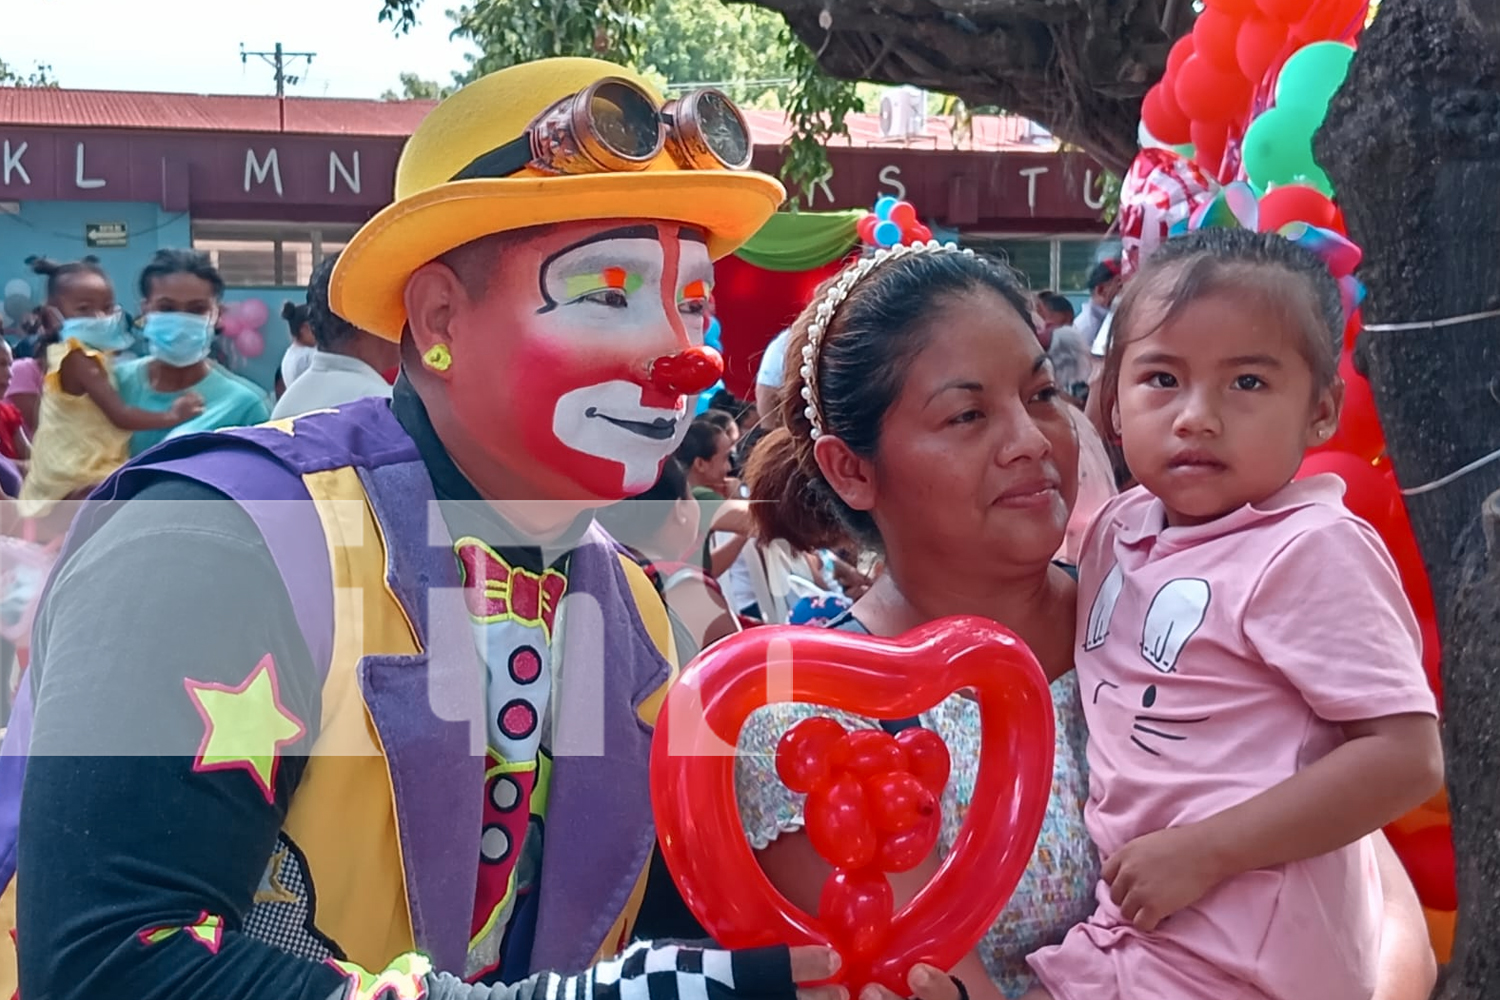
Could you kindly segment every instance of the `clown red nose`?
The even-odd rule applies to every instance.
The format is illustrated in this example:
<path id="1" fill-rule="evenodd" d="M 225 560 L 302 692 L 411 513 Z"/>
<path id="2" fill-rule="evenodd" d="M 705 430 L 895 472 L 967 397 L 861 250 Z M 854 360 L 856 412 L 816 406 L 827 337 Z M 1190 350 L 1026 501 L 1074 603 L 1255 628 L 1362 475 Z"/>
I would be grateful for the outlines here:
<path id="1" fill-rule="evenodd" d="M 697 345 L 672 355 L 659 357 L 651 363 L 650 378 L 653 387 L 664 393 L 682 395 L 695 395 L 704 391 L 718 382 L 723 375 L 724 367 L 722 356 L 714 349 L 705 345 Z"/>

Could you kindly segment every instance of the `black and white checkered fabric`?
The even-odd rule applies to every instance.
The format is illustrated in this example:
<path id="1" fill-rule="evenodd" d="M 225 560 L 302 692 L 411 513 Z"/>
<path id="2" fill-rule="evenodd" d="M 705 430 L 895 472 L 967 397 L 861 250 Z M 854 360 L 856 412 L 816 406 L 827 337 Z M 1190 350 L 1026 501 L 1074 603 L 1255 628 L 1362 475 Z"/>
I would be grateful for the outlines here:
<path id="1" fill-rule="evenodd" d="M 428 996 L 433 1000 L 795 1000 L 796 988 L 792 981 L 789 949 L 785 947 L 732 951 L 671 943 L 637 942 L 616 958 L 569 977 L 544 972 L 514 984 L 489 987 L 466 984 L 447 974 L 430 977 Z"/>

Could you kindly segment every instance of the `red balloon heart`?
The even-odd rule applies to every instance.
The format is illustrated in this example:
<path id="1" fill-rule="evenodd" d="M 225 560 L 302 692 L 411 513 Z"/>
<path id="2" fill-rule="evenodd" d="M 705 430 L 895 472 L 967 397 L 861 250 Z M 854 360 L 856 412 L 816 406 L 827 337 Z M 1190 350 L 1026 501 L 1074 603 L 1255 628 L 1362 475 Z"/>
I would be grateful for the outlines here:
<path id="1" fill-rule="evenodd" d="M 906 759 L 892 735 L 881 730 L 857 730 L 846 735 L 831 751 L 830 762 L 833 769 L 847 771 L 860 778 L 866 778 L 906 768 Z"/>
<path id="2" fill-rule="evenodd" d="M 906 755 L 909 771 L 927 788 L 935 795 L 940 795 L 946 786 L 951 768 L 951 760 L 946 746 L 938 735 L 930 730 L 918 727 L 908 727 L 896 735 L 896 742 Z"/>
<path id="3" fill-rule="evenodd" d="M 985 618 L 959 617 L 935 621 L 892 640 L 839 631 L 773 625 L 746 631 L 714 644 L 687 667 L 671 690 L 656 722 L 651 767 L 653 809 L 664 859 L 688 906 L 709 933 L 726 947 L 742 948 L 781 944 L 824 944 L 839 948 L 844 960 L 836 980 L 854 994 L 873 981 L 905 996 L 907 972 L 919 961 L 950 969 L 980 940 L 1004 907 L 1032 854 L 1052 785 L 1054 719 L 1047 679 L 1032 653 L 1012 632 Z M 969 812 L 936 876 L 897 914 L 876 954 L 859 959 L 827 919 L 808 914 L 785 900 L 761 871 L 742 828 L 734 790 L 735 744 L 745 721 L 754 710 L 771 702 L 818 703 L 877 720 L 911 718 L 961 689 L 973 690 L 982 724 L 978 771 Z M 930 790 L 936 770 L 920 749 L 928 737 L 897 740 L 911 768 Z M 936 814 L 925 833 L 936 836 Z"/>
<path id="4" fill-rule="evenodd" d="M 870 816 L 869 804 L 861 783 L 851 775 L 842 774 L 817 787 L 808 795 L 804 809 L 807 832 L 815 851 L 837 867 L 853 870 L 869 865 L 875 858 L 878 847 L 878 838 Z"/>
<path id="5" fill-rule="evenodd" d="M 786 733 L 778 744 L 776 763 L 778 775 L 787 788 L 797 793 L 806 794 L 825 782 L 833 774 L 829 758 L 832 749 L 844 739 L 847 731 L 836 721 L 824 716 L 805 720 Z"/>
<path id="6" fill-rule="evenodd" d="M 650 376 L 652 384 L 661 391 L 681 395 L 695 395 L 706 390 L 719 381 L 725 371 L 722 356 L 714 349 L 705 345 L 695 345 L 676 354 L 657 358 L 651 363 Z"/>
<path id="7" fill-rule="evenodd" d="M 894 893 L 888 880 L 878 871 L 868 869 L 860 871 L 839 871 L 827 880 L 820 896 L 819 914 L 837 933 L 844 946 L 840 951 L 846 951 L 865 961 L 873 959 L 889 933 L 894 905 Z"/>
<path id="8" fill-rule="evenodd" d="M 871 816 L 876 829 L 885 834 L 900 834 L 915 829 L 938 810 L 937 798 L 911 772 L 899 771 L 873 777 L 865 782 L 865 792 L 871 808 Z"/>

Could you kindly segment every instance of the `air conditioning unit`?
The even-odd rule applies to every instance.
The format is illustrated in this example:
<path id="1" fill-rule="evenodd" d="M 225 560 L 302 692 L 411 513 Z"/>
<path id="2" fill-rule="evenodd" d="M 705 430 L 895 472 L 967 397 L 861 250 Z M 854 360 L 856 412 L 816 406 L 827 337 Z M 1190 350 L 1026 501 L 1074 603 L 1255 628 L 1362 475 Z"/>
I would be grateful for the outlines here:
<path id="1" fill-rule="evenodd" d="M 882 97 L 880 107 L 880 129 L 883 139 L 906 139 L 921 135 L 926 131 L 926 92 L 916 87 L 903 86 L 888 89 Z"/>

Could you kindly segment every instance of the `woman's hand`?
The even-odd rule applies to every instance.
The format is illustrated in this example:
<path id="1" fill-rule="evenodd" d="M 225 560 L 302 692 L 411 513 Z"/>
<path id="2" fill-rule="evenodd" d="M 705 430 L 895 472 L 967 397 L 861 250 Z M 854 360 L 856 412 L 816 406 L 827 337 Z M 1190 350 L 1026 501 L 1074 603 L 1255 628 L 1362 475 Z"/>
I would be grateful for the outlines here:
<path id="1" fill-rule="evenodd" d="M 918 964 L 909 971 L 907 982 L 910 989 L 910 996 L 916 1000 L 970 1000 L 966 985 L 961 985 L 958 979 L 930 965 Z M 876 984 L 870 984 L 863 989 L 858 1000 L 907 1000 L 884 987 Z"/>

